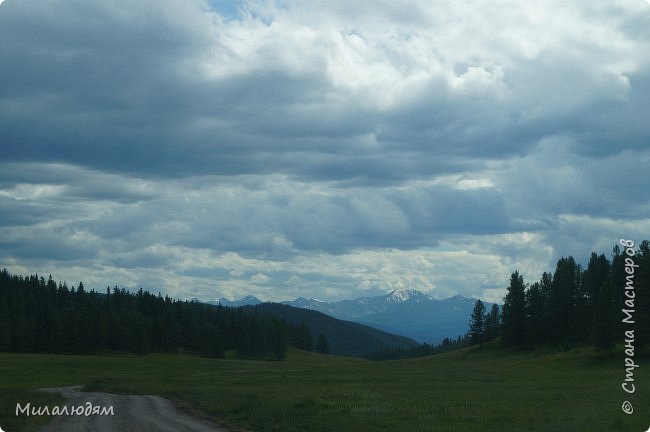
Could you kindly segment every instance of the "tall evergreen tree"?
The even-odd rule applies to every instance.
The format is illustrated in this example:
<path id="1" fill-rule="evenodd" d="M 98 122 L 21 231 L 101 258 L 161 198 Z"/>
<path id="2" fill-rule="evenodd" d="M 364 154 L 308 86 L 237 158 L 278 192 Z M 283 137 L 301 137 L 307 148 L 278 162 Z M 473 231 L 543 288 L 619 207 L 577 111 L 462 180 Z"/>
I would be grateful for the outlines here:
<path id="1" fill-rule="evenodd" d="M 287 339 L 284 330 L 281 325 L 277 325 L 269 329 L 270 331 L 270 350 L 273 357 L 277 360 L 283 360 L 286 356 L 286 351 Z"/>
<path id="2" fill-rule="evenodd" d="M 496 339 L 500 335 L 501 327 L 501 316 L 499 311 L 499 307 L 497 304 L 493 304 L 489 312 L 486 316 L 485 340 L 490 341 Z"/>
<path id="3" fill-rule="evenodd" d="M 553 324 L 553 340 L 558 343 L 563 345 L 567 350 L 570 343 L 578 341 L 577 332 L 577 323 L 576 308 L 578 293 L 578 274 L 579 270 L 572 256 L 558 260 L 554 274 L 550 302 L 550 314 Z"/>
<path id="4" fill-rule="evenodd" d="M 616 244 L 612 250 L 611 270 L 610 275 L 611 279 L 616 295 L 616 302 L 619 307 L 623 305 L 625 298 L 624 289 L 626 281 L 625 262 L 625 253 L 621 251 L 619 244 Z M 617 325 L 617 332 L 620 334 L 623 327 L 623 324 L 619 322 Z"/>
<path id="5" fill-rule="evenodd" d="M 4 298 L 0 297 L 0 352 L 5 351 L 10 351 L 12 346 L 10 325 L 9 310 L 7 306 L 6 302 Z"/>
<path id="6" fill-rule="evenodd" d="M 604 255 L 597 255 L 594 251 L 592 253 L 583 276 L 581 291 L 584 298 L 584 309 L 578 317 L 580 324 L 580 331 L 583 336 L 593 337 L 593 327 L 598 299 L 599 294 L 603 290 L 603 286 L 610 281 L 610 263 Z M 584 337 L 580 341 L 585 342 L 589 341 Z"/>
<path id="7" fill-rule="evenodd" d="M 594 346 L 597 351 L 605 351 L 611 354 L 612 349 L 615 345 L 616 333 L 617 312 L 616 303 L 616 291 L 611 281 L 607 281 L 602 286 L 599 294 L 597 297 L 597 302 L 595 308 L 593 324 L 593 336 Z"/>
<path id="8" fill-rule="evenodd" d="M 635 296 L 636 319 L 637 323 L 636 327 L 637 331 L 635 342 L 640 348 L 650 343 L 650 242 L 645 240 L 640 243 L 638 251 L 636 255 L 636 264 L 640 267 L 636 268 L 635 277 Z"/>
<path id="9" fill-rule="evenodd" d="M 321 333 L 318 338 L 316 344 L 316 352 L 323 354 L 329 354 L 330 350 L 329 346 L 328 341 L 325 335 Z"/>
<path id="10" fill-rule="evenodd" d="M 510 283 L 504 301 L 502 316 L 502 328 L 503 339 L 506 344 L 518 346 L 523 344 L 525 339 L 526 324 L 525 307 L 525 286 L 523 278 L 516 270 L 511 276 Z"/>
<path id="11" fill-rule="evenodd" d="M 477 300 L 470 318 L 469 328 L 468 335 L 470 339 L 470 344 L 475 345 L 477 344 L 481 346 L 484 340 L 486 325 L 485 307 L 481 300 Z"/>
<path id="12" fill-rule="evenodd" d="M 307 351 L 312 351 L 313 347 L 313 343 L 311 331 L 304 321 L 297 326 L 295 326 L 289 329 L 289 339 L 291 344 L 297 348 Z"/>
<path id="13" fill-rule="evenodd" d="M 595 308 L 599 293 L 601 292 L 603 285 L 610 279 L 610 264 L 606 257 L 603 254 L 599 255 L 592 251 L 583 280 L 583 289 L 584 295 L 587 299 L 587 303 L 591 308 Z"/>
<path id="14" fill-rule="evenodd" d="M 526 331 L 526 344 L 533 346 L 546 342 L 545 326 L 545 307 L 540 282 L 535 282 L 526 290 L 526 320 L 527 324 Z"/>

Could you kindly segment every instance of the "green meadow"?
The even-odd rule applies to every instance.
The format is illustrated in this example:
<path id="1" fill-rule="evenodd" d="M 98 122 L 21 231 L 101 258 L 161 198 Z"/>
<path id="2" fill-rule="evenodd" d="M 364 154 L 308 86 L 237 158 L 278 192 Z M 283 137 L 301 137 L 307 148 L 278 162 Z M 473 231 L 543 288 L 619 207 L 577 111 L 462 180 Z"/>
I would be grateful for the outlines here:
<path id="1" fill-rule="evenodd" d="M 622 414 L 621 405 L 626 398 L 620 384 L 625 377 L 624 356 L 620 349 L 613 356 L 598 356 L 589 347 L 559 353 L 517 352 L 486 346 L 418 359 L 378 362 L 355 358 L 330 356 L 291 350 L 286 360 L 277 362 L 203 358 L 194 356 L 153 354 L 142 357 L 121 355 L 83 356 L 1 353 L 0 361 L 0 426 L 7 432 L 36 430 L 48 418 L 15 416 L 16 402 L 55 406 L 63 401 L 55 396 L 36 392 L 35 388 L 81 384 L 89 390 L 131 394 L 154 394 L 171 398 L 195 415 L 206 416 L 219 422 L 256 431 L 443 431 L 466 432 L 541 431 L 646 431 L 650 423 L 650 360 L 636 358 L 640 367 L 635 370 L 636 392 L 628 398 L 635 408 L 633 415 Z"/>

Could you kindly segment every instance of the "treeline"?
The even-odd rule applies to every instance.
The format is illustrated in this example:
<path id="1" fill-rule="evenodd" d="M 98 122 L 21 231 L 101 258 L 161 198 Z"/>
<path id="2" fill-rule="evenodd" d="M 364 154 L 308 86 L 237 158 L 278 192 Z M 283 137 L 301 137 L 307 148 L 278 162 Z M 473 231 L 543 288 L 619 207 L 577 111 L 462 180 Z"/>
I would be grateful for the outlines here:
<path id="1" fill-rule="evenodd" d="M 465 336 L 458 336 L 456 339 L 446 338 L 439 344 L 435 345 L 424 343 L 408 348 L 401 347 L 394 349 L 389 349 L 374 353 L 364 355 L 365 358 L 378 361 L 385 360 L 403 359 L 408 358 L 423 357 L 455 350 L 469 345 L 469 339 Z"/>
<path id="2" fill-rule="evenodd" d="M 227 350 L 235 350 L 240 357 L 279 359 L 285 358 L 287 345 L 291 343 L 311 345 L 311 333 L 305 325 L 298 326 L 270 315 L 239 309 L 178 300 L 151 294 L 142 290 L 132 293 L 116 287 L 103 293 L 87 291 L 81 282 L 76 288 L 54 282 L 51 276 L 47 280 L 37 275 L 25 277 L 12 275 L 5 269 L 0 272 L 0 351 L 63 353 L 80 353 L 123 352 L 143 355 L 150 352 L 186 352 L 222 358 Z"/>
<path id="3" fill-rule="evenodd" d="M 503 343 L 509 346 L 532 347 L 548 345 L 566 348 L 576 345 L 593 344 L 596 350 L 610 352 L 616 342 L 624 340 L 623 319 L 627 319 L 629 325 L 633 323 L 635 346 L 642 347 L 650 342 L 650 244 L 646 239 L 636 247 L 631 241 L 621 241 L 622 248 L 618 245 L 614 246 L 611 261 L 602 254 L 592 253 L 585 270 L 570 256 L 559 259 L 553 273 L 543 273 L 541 279 L 529 285 L 517 271 L 512 274 L 505 298 L 499 328 Z M 477 323 L 476 308 L 481 308 L 477 304 L 470 320 L 470 335 L 473 343 L 480 343 L 482 336 Z"/>
<path id="4" fill-rule="evenodd" d="M 320 333 L 314 346 L 314 343 L 312 333 L 310 327 L 305 324 L 305 322 L 301 322 L 300 324 L 293 326 L 292 330 L 289 335 L 289 344 L 297 348 L 307 351 L 314 351 L 323 354 L 330 354 L 329 343 L 325 334 Z M 254 310 L 257 308 L 251 308 Z"/>
<path id="5" fill-rule="evenodd" d="M 501 316 L 498 304 L 493 304 L 489 312 L 487 312 L 485 306 L 481 300 L 477 300 L 473 309 L 470 319 L 469 329 L 466 337 L 470 345 L 482 344 L 495 339 L 501 335 Z"/>

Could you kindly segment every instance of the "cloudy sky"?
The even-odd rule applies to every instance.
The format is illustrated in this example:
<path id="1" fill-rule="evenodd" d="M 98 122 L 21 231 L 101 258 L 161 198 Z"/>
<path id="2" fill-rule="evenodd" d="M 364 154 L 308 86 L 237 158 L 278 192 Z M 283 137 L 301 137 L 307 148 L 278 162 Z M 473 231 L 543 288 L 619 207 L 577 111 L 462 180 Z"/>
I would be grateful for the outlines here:
<path id="1" fill-rule="evenodd" d="M 583 263 L 592 249 L 607 254 L 620 236 L 639 241 L 650 236 L 650 5 L 644 0 L 559 1 L 525 2 L 518 0 L 301 1 L 155 0 L 7 0 L 0 5 L 0 266 L 17 273 L 51 274 L 57 279 L 101 289 L 109 285 L 147 289 L 181 298 L 237 298 L 250 294 L 273 301 L 301 296 L 332 300 L 384 293 L 397 288 L 416 288 L 441 299 L 456 294 L 501 300 L 510 273 L 518 268 L 530 282 L 552 268 L 559 256 L 571 254 Z"/>

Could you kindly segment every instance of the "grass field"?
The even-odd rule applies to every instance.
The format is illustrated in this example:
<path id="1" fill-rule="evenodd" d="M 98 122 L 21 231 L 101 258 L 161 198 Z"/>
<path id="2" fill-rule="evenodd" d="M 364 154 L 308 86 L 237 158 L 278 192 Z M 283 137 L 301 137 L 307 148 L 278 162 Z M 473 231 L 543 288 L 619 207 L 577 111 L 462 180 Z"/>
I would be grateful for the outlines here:
<path id="1" fill-rule="evenodd" d="M 609 357 L 598 357 L 588 348 L 553 354 L 519 353 L 485 347 L 418 359 L 380 362 L 291 351 L 286 361 L 278 362 L 244 361 L 234 359 L 216 360 L 183 355 L 113 356 L 87 356 L 0 354 L 0 426 L 7 432 L 34 430 L 46 417 L 15 417 L 16 402 L 53 406 L 61 401 L 54 396 L 32 392 L 38 387 L 83 384 L 89 389 L 132 394 L 157 394 L 175 399 L 205 415 L 255 431 L 452 431 L 456 432 L 529 431 L 646 431 L 650 423 L 650 360 L 636 359 L 641 366 L 635 372 L 637 391 L 627 399 L 635 405 L 634 415 L 624 415 L 620 407 L 626 396 L 619 385 L 624 378 L 623 355 L 619 353 Z"/>

